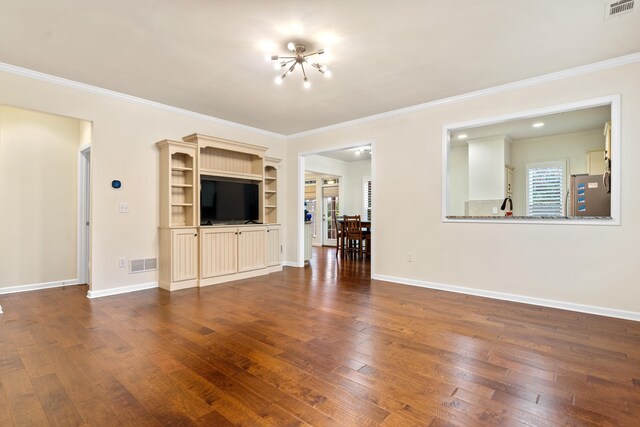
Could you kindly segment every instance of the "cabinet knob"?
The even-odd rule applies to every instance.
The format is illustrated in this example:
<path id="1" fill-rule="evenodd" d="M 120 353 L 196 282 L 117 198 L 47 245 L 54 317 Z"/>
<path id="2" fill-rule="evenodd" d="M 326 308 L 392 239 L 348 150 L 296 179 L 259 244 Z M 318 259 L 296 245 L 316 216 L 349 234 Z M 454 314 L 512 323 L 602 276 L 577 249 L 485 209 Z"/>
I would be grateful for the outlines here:
<path id="1" fill-rule="evenodd" d="M 196 233 L 195 232 L 194 237 L 197 237 L 199 235 Z"/>

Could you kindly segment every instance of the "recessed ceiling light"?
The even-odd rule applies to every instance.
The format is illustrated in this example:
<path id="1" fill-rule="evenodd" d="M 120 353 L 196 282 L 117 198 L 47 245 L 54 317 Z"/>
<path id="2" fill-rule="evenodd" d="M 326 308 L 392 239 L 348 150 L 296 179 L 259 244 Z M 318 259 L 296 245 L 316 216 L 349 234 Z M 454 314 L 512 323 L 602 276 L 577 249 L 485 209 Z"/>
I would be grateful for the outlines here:
<path id="1" fill-rule="evenodd" d="M 544 125 L 544 123 L 542 122 L 537 122 L 533 124 L 532 127 L 536 128 L 543 127 Z"/>
<path id="2" fill-rule="evenodd" d="M 458 136 L 457 134 L 457 139 L 462 140 L 467 138 L 467 134 L 459 134 Z"/>

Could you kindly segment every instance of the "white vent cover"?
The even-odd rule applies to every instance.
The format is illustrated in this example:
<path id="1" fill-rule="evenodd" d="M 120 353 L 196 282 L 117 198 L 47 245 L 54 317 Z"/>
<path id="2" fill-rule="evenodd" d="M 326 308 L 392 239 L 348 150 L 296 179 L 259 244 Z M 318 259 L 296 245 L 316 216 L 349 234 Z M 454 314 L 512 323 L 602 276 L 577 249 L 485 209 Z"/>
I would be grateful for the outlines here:
<path id="1" fill-rule="evenodd" d="M 605 4 L 605 20 L 608 20 L 614 17 L 617 17 L 634 12 L 636 10 L 635 5 L 635 0 L 607 0 Z"/>
<path id="2" fill-rule="evenodd" d="M 147 258 L 145 259 L 131 259 L 130 264 L 130 273 L 137 273 L 146 271 L 157 270 L 157 258 Z"/>

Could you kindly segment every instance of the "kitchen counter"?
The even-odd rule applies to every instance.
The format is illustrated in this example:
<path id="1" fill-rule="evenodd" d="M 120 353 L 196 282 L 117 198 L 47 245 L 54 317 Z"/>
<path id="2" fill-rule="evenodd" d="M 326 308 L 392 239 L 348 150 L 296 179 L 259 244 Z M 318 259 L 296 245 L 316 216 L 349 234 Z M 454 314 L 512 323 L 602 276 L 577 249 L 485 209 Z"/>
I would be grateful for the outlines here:
<path id="1" fill-rule="evenodd" d="M 584 216 L 580 217 L 550 216 L 504 216 L 448 216 L 445 218 L 456 220 L 460 219 L 481 220 L 494 220 L 498 221 L 521 220 L 541 220 L 539 219 L 558 220 L 560 221 L 565 220 L 610 220 L 613 218 L 609 216 Z"/>

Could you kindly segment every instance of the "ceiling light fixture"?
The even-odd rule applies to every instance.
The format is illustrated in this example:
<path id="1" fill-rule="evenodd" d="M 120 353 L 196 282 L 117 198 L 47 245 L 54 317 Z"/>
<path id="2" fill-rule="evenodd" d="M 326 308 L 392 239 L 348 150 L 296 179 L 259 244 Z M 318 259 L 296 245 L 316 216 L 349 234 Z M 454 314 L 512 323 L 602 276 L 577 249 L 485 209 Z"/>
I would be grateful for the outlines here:
<path id="1" fill-rule="evenodd" d="M 356 148 L 355 151 L 356 156 L 359 156 L 365 153 L 369 153 L 369 155 L 371 151 L 371 147 L 367 146 L 368 147 L 364 147 Z"/>
<path id="2" fill-rule="evenodd" d="M 532 127 L 536 128 L 543 127 L 544 125 L 544 123 L 542 122 L 537 122 L 533 124 Z"/>
<path id="3" fill-rule="evenodd" d="M 299 43 L 289 42 L 286 47 L 293 55 L 285 56 L 273 55 L 269 58 L 273 61 L 277 61 L 274 68 L 279 69 L 289 67 L 283 74 L 276 77 L 275 82 L 277 84 L 281 84 L 285 77 L 293 72 L 298 64 L 302 70 L 303 78 L 303 84 L 304 88 L 309 89 L 311 85 L 306 73 L 305 64 L 315 68 L 326 77 L 331 77 L 331 73 L 326 66 L 319 64 L 312 56 L 325 54 L 324 48 L 310 53 L 306 53 L 306 45 Z"/>

